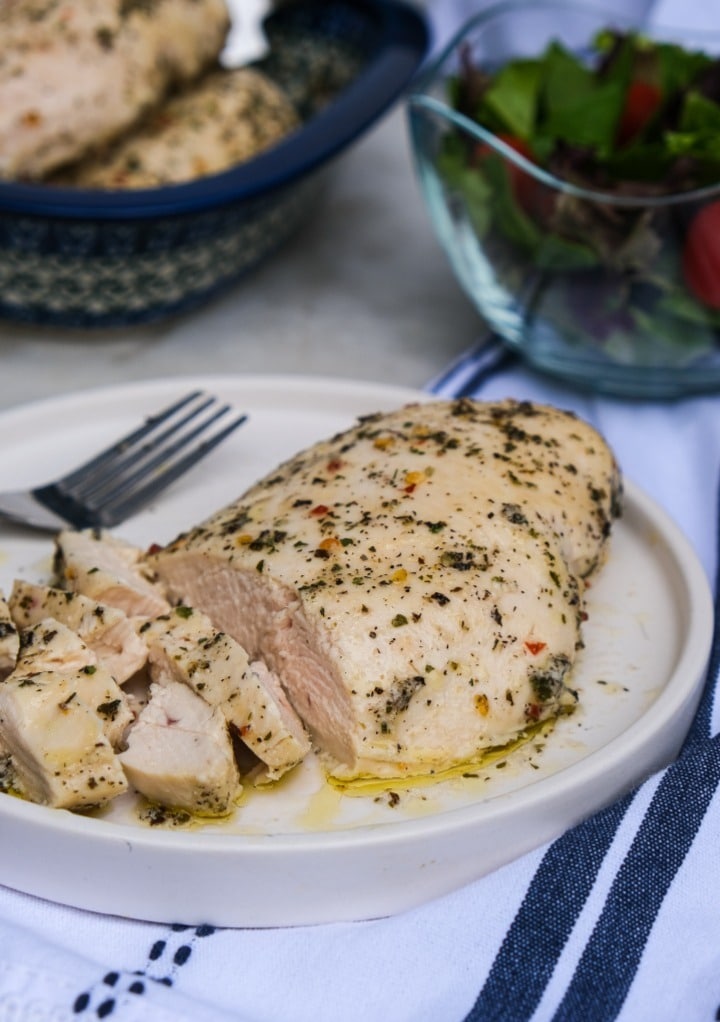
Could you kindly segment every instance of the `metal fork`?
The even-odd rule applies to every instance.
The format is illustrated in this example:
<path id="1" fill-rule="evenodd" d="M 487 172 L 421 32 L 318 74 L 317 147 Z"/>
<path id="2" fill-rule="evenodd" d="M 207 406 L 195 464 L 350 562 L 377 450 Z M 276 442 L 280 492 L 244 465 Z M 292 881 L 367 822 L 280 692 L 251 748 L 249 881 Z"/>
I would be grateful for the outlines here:
<path id="1" fill-rule="evenodd" d="M 202 391 L 193 391 L 163 410 L 147 418 L 143 424 L 62 478 L 31 490 L 0 493 L 0 518 L 35 529 L 52 532 L 67 528 L 113 527 L 139 510 L 211 451 L 245 421 L 247 417 Z"/>

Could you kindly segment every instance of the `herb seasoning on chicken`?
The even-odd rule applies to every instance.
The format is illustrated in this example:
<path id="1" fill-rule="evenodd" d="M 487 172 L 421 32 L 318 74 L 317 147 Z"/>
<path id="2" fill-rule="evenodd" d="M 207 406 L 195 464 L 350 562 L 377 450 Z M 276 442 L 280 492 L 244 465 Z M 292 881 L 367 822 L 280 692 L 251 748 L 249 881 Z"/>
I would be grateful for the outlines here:
<path id="1" fill-rule="evenodd" d="M 13 620 L 8 602 L 0 590 L 0 681 L 13 670 L 17 658 L 19 647 L 19 635 L 17 627 Z"/>
<path id="2" fill-rule="evenodd" d="M 22 632 L 20 649 L 15 669 L 0 685 L 0 747 L 4 755 L 10 755 L 16 784 L 20 792 L 30 800 L 60 808 L 85 809 L 98 806 L 124 792 L 128 786 L 116 751 L 132 718 L 123 693 L 109 673 L 97 664 L 94 654 L 70 629 L 50 617 Z"/>
<path id="3" fill-rule="evenodd" d="M 483 403 L 461 400 L 420 404 L 362 419 L 355 427 L 292 458 L 231 504 L 148 559 L 173 598 L 200 609 L 278 675 L 333 777 L 348 779 L 366 776 L 385 778 L 433 774 L 479 758 L 488 747 L 510 743 L 535 723 L 555 716 L 576 697 L 567 684 L 581 641 L 583 583 L 603 562 L 613 516 L 619 513 L 620 477 L 612 453 L 594 429 L 571 414 L 526 402 Z"/>

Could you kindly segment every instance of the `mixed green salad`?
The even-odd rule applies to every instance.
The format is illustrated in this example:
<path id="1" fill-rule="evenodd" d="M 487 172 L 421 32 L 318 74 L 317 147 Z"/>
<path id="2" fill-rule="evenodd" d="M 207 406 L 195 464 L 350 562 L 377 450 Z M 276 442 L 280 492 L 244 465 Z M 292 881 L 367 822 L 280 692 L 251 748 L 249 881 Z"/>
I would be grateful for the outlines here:
<path id="1" fill-rule="evenodd" d="M 446 182 L 463 196 L 467 212 L 507 287 L 527 291 L 528 263 L 534 276 L 531 301 L 536 311 L 572 325 L 582 313 L 583 329 L 620 361 L 653 361 L 662 347 L 680 362 L 716 346 L 720 324 L 720 197 L 689 196 L 682 202 L 645 202 L 720 184 L 720 60 L 673 43 L 655 42 L 641 35 L 607 29 L 597 34 L 584 54 L 573 53 L 555 41 L 537 58 L 512 60 L 496 70 L 475 65 L 469 48 L 461 53 L 460 71 L 449 84 L 452 107 L 493 134 L 499 145 L 491 145 L 461 131 L 447 135 L 438 168 Z M 533 165 L 575 188 L 557 188 L 533 174 Z"/>

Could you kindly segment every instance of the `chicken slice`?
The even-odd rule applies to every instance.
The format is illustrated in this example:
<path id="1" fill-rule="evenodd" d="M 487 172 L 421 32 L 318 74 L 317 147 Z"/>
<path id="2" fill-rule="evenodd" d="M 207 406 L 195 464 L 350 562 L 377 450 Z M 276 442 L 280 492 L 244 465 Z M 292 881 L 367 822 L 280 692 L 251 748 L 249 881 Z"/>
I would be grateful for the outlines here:
<path id="1" fill-rule="evenodd" d="M 188 685 L 211 706 L 219 708 L 228 723 L 234 726 L 242 740 L 269 769 L 260 776 L 263 780 L 275 780 L 300 762 L 310 750 L 310 741 L 299 718 L 291 706 L 277 678 L 261 663 L 250 663 L 245 649 L 228 634 L 218 631 L 206 615 L 189 607 L 181 606 L 160 617 L 147 622 L 139 630 L 148 646 L 151 676 L 155 681 L 166 685 L 171 679 Z"/>
<path id="2" fill-rule="evenodd" d="M 149 700 L 129 733 L 127 749 L 119 754 L 127 778 L 134 788 L 151 801 L 174 808 L 183 809 L 197 816 L 218 816 L 227 814 L 242 789 L 226 722 L 221 712 L 211 707 L 183 683 L 171 681 L 163 685 L 151 684 Z"/>
<path id="3" fill-rule="evenodd" d="M 302 722 L 290 702 L 277 675 L 262 660 L 254 660 L 249 665 L 242 685 L 231 703 L 233 717 L 246 720 L 239 730 L 241 739 L 267 767 L 266 771 L 256 775 L 255 784 L 276 780 L 303 760 L 311 749 L 311 742 Z"/>
<path id="4" fill-rule="evenodd" d="M 54 674 L 57 691 L 64 693 L 61 698 L 79 699 L 98 716 L 104 733 L 114 748 L 118 748 L 123 740 L 127 727 L 135 720 L 128 698 L 108 669 L 97 662 L 97 657 L 94 651 L 66 625 L 50 617 L 20 631 L 20 647 L 14 674 L 28 679 L 39 673 Z"/>
<path id="5" fill-rule="evenodd" d="M 14 775 L 21 793 L 30 800 L 58 808 L 83 809 L 102 804 L 127 789 L 127 782 L 113 747 L 121 741 L 130 718 L 123 695 L 111 675 L 95 664 L 93 652 L 65 626 L 49 618 L 21 634 L 21 646 L 15 670 L 0 684 L 0 740 L 4 753 L 10 755 Z"/>
<path id="6" fill-rule="evenodd" d="M 12 616 L 9 604 L 1 590 L 0 593 L 0 682 L 14 669 L 19 647 L 19 636 L 17 627 Z"/>
<path id="7" fill-rule="evenodd" d="M 217 173 L 247 160 L 273 145 L 299 125 L 299 119 L 290 102 L 273 81 L 254 68 L 214 71 L 169 100 L 143 120 L 141 124 L 107 150 L 67 168 L 51 180 L 55 184 L 111 189 L 149 188 L 165 184 L 186 182 L 208 174 Z"/>
<path id="8" fill-rule="evenodd" d="M 159 103 L 174 85 L 193 80 L 220 55 L 229 27 L 229 16 L 224 0 L 88 0 L 77 4 L 55 0 L 5 0 L 0 7 L 0 177 L 36 179 L 114 138 L 137 121 L 144 112 Z"/>
<path id="9" fill-rule="evenodd" d="M 507 744 L 575 700 L 568 684 L 581 642 L 583 580 L 603 562 L 613 516 L 619 512 L 620 477 L 612 452 L 594 429 L 571 414 L 526 402 L 485 403 L 462 400 L 429 402 L 362 419 L 355 427 L 303 451 L 254 485 L 246 494 L 148 559 L 173 598 L 198 608 L 276 673 L 335 777 L 398 777 L 436 773 L 479 758 L 486 748 Z"/>
<path id="10" fill-rule="evenodd" d="M 77 592 L 37 584 L 15 579 L 9 600 L 10 612 L 15 623 L 21 628 L 26 628 L 49 616 L 72 629 L 94 652 L 98 660 L 121 685 L 144 667 L 147 660 L 147 647 L 138 635 L 134 623 L 120 610 L 100 603 Z"/>
<path id="11" fill-rule="evenodd" d="M 83 809 L 100 805 L 125 791 L 127 783 L 117 755 L 104 732 L 102 720 L 88 705 L 73 696 L 81 680 L 78 673 L 59 676 L 58 672 L 42 672 L 29 678 L 12 674 L 0 687 L 0 730 L 4 746 L 10 754 L 20 790 L 30 800 L 58 808 Z"/>
<path id="12" fill-rule="evenodd" d="M 12 618 L 8 602 L 5 598 L 4 594 L 0 589 L 0 683 L 15 669 L 19 648 L 19 632 Z M 0 730 L 0 791 L 10 790 L 13 786 L 12 780 L 14 773 L 9 752 L 4 742 Z"/>
<path id="13" fill-rule="evenodd" d="M 170 606 L 161 588 L 153 579 L 147 565 L 143 563 L 143 552 L 135 546 L 105 532 L 98 533 L 88 530 L 77 531 L 67 530 L 58 534 L 55 541 L 56 546 L 55 569 L 62 588 L 66 587 L 100 603 L 114 607 L 130 617 L 152 617 L 166 612 Z"/>

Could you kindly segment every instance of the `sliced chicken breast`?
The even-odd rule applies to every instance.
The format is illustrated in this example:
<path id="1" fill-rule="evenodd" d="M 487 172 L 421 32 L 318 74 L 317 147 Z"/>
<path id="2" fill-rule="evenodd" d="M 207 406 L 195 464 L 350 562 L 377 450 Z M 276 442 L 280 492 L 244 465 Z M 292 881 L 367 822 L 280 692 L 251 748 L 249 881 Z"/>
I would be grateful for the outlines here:
<path id="1" fill-rule="evenodd" d="M 232 744 L 224 717 L 218 709 L 214 709 L 184 684 L 172 681 L 163 685 L 151 684 L 149 700 L 129 734 L 127 748 L 119 756 L 128 779 L 134 788 L 151 801 L 174 808 L 183 809 L 197 816 L 216 816 L 228 814 L 241 790 Z"/>
<path id="2" fill-rule="evenodd" d="M 299 126 L 299 119 L 290 102 L 270 79 L 255 69 L 239 68 L 212 72 L 170 99 L 144 119 L 141 124 L 108 149 L 69 167 L 51 180 L 56 184 L 108 189 L 150 188 L 166 184 L 186 182 L 208 174 L 217 173 L 247 160 L 270 147 Z"/>
<path id="3" fill-rule="evenodd" d="M 142 637 L 148 645 L 151 675 L 154 681 L 164 684 L 171 680 L 187 684 L 211 706 L 219 708 L 227 722 L 233 726 L 242 740 L 269 769 L 260 775 L 263 780 L 275 780 L 298 764 L 310 750 L 310 741 L 300 720 L 290 704 L 277 678 L 261 663 L 250 663 L 245 649 L 228 634 L 217 630 L 205 613 L 180 605 L 167 614 L 146 623 L 140 629 Z"/>
<path id="4" fill-rule="evenodd" d="M 61 588 L 70 589 L 102 604 L 117 608 L 129 617 L 152 617 L 166 612 L 170 606 L 161 587 L 156 584 L 147 565 L 143 563 L 143 552 L 131 544 L 106 532 L 97 534 L 89 530 L 78 531 L 66 530 L 56 536 L 55 570 Z"/>
<path id="5" fill-rule="evenodd" d="M 128 698 L 108 669 L 98 662 L 95 652 L 67 626 L 51 618 L 46 618 L 20 632 L 20 649 L 14 673 L 25 679 L 32 679 L 37 673 L 54 674 L 56 690 L 65 693 L 62 697 L 80 700 L 98 716 L 104 733 L 114 748 L 119 748 L 127 728 L 134 719 Z"/>
<path id="6" fill-rule="evenodd" d="M 17 627 L 12 617 L 10 607 L 2 591 L 0 591 L 0 682 L 14 669 L 19 647 L 19 636 Z"/>
<path id="7" fill-rule="evenodd" d="M 67 626 L 52 618 L 45 618 L 20 632 L 20 646 L 15 669 L 28 676 L 43 671 L 77 671 L 97 665 L 97 658 L 90 648 Z"/>
<path id="8" fill-rule="evenodd" d="M 365 418 L 352 429 L 302 452 L 257 483 L 246 494 L 148 559 L 174 598 L 199 608 L 277 674 L 335 777 L 397 777 L 435 773 L 477 759 L 487 747 L 506 744 L 575 699 L 567 683 L 581 643 L 582 579 L 597 569 L 604 559 L 613 516 L 619 512 L 620 478 L 612 452 L 593 428 L 570 414 L 525 402 L 485 403 L 461 400 L 423 404 Z"/>
<path id="9" fill-rule="evenodd" d="M 36 179 L 113 138 L 131 126 L 146 111 L 160 102 L 172 86 L 194 79 L 219 56 L 227 35 L 230 20 L 224 0 L 83 0 L 82 4 L 61 0 L 5 0 L 0 7 L 0 177 Z"/>
<path id="10" fill-rule="evenodd" d="M 263 661 L 255 660 L 249 664 L 243 684 L 230 702 L 233 719 L 246 721 L 239 728 L 240 738 L 266 766 L 266 770 L 255 773 L 255 783 L 260 784 L 276 780 L 302 761 L 311 750 L 311 742 L 302 722 L 290 702 L 277 675 Z"/>
<path id="11" fill-rule="evenodd" d="M 97 714 L 81 700 L 73 697 L 81 678 L 71 673 L 61 676 L 56 672 L 42 672 L 29 678 L 17 674 L 11 675 L 0 687 L 0 730 L 4 747 L 10 752 L 21 792 L 30 800 L 58 808 L 83 809 L 100 805 L 125 791 L 127 784 L 120 762 L 103 729 L 103 723 Z"/>
<path id="12" fill-rule="evenodd" d="M 134 622 L 118 609 L 98 602 L 79 593 L 15 579 L 9 601 L 12 618 L 19 627 L 26 628 L 49 616 L 69 627 L 92 649 L 98 660 L 121 685 L 143 668 L 147 660 L 147 647 L 138 635 Z"/>
<path id="13" fill-rule="evenodd" d="M 3 752 L 10 755 L 14 778 L 21 793 L 30 800 L 60 808 L 83 809 L 100 805 L 125 791 L 128 785 L 114 749 L 121 741 L 130 720 L 123 694 L 110 674 L 96 665 L 93 652 L 65 626 L 49 618 L 21 634 L 21 646 L 15 670 L 0 684 L 0 742 Z"/>

